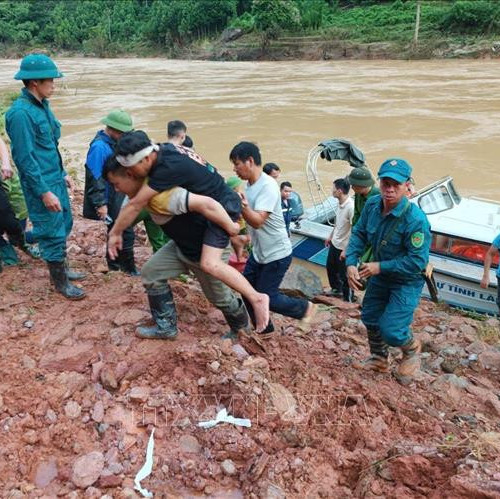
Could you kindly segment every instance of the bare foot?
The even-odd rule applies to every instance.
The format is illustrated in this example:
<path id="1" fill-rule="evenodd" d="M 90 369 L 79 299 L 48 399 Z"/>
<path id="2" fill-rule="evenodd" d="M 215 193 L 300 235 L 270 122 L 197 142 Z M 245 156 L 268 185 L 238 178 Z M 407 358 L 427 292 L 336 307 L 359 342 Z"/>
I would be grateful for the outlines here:
<path id="1" fill-rule="evenodd" d="M 311 326 L 311 324 L 316 313 L 318 309 L 318 305 L 311 302 L 309 302 L 308 307 L 304 316 L 300 321 L 298 327 L 304 332 L 308 332 Z"/>
<path id="2" fill-rule="evenodd" d="M 262 293 L 257 294 L 258 297 L 256 301 L 252 303 L 253 310 L 255 315 L 256 325 L 256 331 L 259 332 L 263 331 L 267 326 L 269 322 L 269 295 Z"/>

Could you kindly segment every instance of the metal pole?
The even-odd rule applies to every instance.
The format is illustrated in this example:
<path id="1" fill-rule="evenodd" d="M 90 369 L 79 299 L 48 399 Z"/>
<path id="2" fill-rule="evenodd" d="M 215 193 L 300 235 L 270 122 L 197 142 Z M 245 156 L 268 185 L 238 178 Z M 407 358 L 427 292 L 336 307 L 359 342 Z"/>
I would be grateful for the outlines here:
<path id="1" fill-rule="evenodd" d="M 418 0 L 417 5 L 416 19 L 415 26 L 414 38 L 413 42 L 415 47 L 417 46 L 418 42 L 418 38 L 420 23 L 420 16 L 421 2 L 419 1 Z"/>

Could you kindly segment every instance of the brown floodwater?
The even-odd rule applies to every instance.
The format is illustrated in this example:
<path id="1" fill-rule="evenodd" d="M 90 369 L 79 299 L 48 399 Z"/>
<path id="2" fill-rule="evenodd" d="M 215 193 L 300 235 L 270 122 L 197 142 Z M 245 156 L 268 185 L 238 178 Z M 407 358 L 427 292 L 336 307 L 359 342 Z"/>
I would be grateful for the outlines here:
<path id="1" fill-rule="evenodd" d="M 107 59 L 73 58 L 56 60 L 65 75 L 51 101 L 54 111 L 63 124 L 62 144 L 82 173 L 87 146 L 99 126 L 99 121 L 111 108 L 122 107 L 133 115 L 135 126 L 146 131 L 158 142 L 166 139 L 166 121 L 180 119 L 186 122 L 197 151 L 214 164 L 225 176 L 233 173 L 227 156 L 233 145 L 242 140 L 255 141 L 261 149 L 264 162 L 272 161 L 279 164 L 283 172 L 280 179 L 290 181 L 308 204 L 304 169 L 308 151 L 320 141 L 329 138 L 344 138 L 350 140 L 364 152 L 373 171 L 389 156 L 404 157 L 413 165 L 417 186 L 421 187 L 445 175 L 452 175 L 460 192 L 500 200 L 500 169 L 498 164 L 500 128 L 500 69 L 497 61 L 448 60 L 430 61 L 362 61 L 218 62 L 153 59 Z M 0 82 L 2 91 L 16 90 L 20 85 L 11 78 L 19 66 L 18 60 L 0 60 Z M 321 180 L 325 185 L 344 172 L 344 168 L 321 162 Z"/>

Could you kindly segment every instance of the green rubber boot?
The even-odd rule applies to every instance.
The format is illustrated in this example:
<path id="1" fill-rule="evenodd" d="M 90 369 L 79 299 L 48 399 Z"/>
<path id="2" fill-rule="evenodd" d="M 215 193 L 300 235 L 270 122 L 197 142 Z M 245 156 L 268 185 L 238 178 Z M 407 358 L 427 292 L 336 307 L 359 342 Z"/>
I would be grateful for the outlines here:
<path id="1" fill-rule="evenodd" d="M 152 288 L 147 290 L 149 303 L 152 316 L 155 323 L 152 327 L 141 326 L 136 329 L 136 336 L 146 339 L 163 339 L 172 340 L 176 338 L 177 334 L 177 318 L 175 306 L 170 288 L 164 287 L 160 288 Z"/>
<path id="2" fill-rule="evenodd" d="M 72 300 L 78 300 L 82 299 L 86 296 L 85 291 L 71 284 L 69 280 L 65 261 L 60 262 L 47 262 L 49 269 L 51 282 L 53 283 L 57 291 L 66 298 Z"/>

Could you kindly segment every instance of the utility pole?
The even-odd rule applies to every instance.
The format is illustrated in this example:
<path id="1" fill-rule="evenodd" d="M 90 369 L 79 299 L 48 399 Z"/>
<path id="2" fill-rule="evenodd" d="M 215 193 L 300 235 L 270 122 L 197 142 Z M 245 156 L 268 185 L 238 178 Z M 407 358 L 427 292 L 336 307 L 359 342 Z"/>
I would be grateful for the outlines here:
<path id="1" fill-rule="evenodd" d="M 418 38 L 420 23 L 420 18 L 421 2 L 417 0 L 417 7 L 416 16 L 415 29 L 413 42 L 415 48 L 418 44 Z"/>

